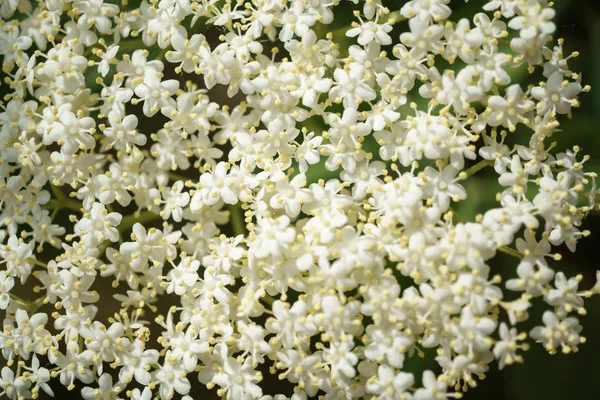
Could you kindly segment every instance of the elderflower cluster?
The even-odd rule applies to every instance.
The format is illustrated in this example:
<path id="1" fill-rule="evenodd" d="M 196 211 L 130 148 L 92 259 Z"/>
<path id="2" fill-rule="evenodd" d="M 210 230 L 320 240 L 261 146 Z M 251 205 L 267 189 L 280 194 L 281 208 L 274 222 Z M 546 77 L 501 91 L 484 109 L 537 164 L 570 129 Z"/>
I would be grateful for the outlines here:
<path id="1" fill-rule="evenodd" d="M 0 394 L 17 400 L 51 395 L 59 383 L 85 399 L 190 399 L 200 385 L 227 399 L 457 399 L 496 363 L 500 368 L 523 360 L 523 351 L 536 342 L 552 353 L 576 351 L 585 340 L 577 315 L 585 315 L 584 298 L 600 292 L 600 283 L 584 290 L 578 286 L 583 277 L 561 273 L 557 245 L 575 251 L 578 240 L 590 233 L 580 228 L 596 197 L 595 173 L 585 170 L 586 157 L 577 146 L 565 151 L 553 150 L 562 134 L 559 121 L 579 105 L 578 96 L 589 89 L 569 67 L 562 40 L 554 40 L 553 4 L 546 0 L 490 0 L 470 18 L 453 19 L 449 0 L 409 0 L 394 8 L 381 0 L 120 0 L 1 0 L 0 52 L 5 93 L 0 109 L 0 303 L 2 312 Z M 495 205 L 468 221 L 455 210 L 486 193 L 468 193 L 465 183 L 475 174 L 495 174 L 499 187 Z M 525 333 L 522 326 L 534 301 L 547 307 L 536 327 Z M 417 376 L 409 371 L 416 356 L 434 358 L 438 366 Z M 515 258 L 502 277 L 489 263 L 500 251 Z M 262 380 L 268 373 L 288 383 L 273 389 Z M 522 86 L 520 76 L 536 83 Z"/>

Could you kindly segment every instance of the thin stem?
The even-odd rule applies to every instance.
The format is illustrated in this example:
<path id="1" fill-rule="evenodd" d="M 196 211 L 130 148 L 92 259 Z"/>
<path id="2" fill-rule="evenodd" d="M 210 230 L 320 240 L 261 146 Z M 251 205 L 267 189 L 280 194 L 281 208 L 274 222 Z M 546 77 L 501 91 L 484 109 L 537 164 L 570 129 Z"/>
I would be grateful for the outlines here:
<path id="1" fill-rule="evenodd" d="M 156 219 L 160 216 L 150 211 L 145 211 L 141 212 L 137 211 L 131 215 L 124 217 L 119 225 L 119 230 L 125 230 L 131 228 L 135 223 L 139 222 L 142 223 Z"/>
<path id="2" fill-rule="evenodd" d="M 53 193 L 57 199 L 62 199 L 67 198 L 59 187 L 54 185 L 50 185 L 50 187 Z"/>
<path id="3" fill-rule="evenodd" d="M 397 11 L 391 12 L 380 22 L 387 23 L 393 25 L 406 20 L 405 16 L 404 18 L 401 14 L 399 10 Z"/>
<path id="4" fill-rule="evenodd" d="M 523 258 L 524 257 L 523 254 L 522 254 L 515 249 L 506 246 L 502 246 L 498 248 L 498 252 L 499 251 L 508 255 L 515 258 L 519 259 L 519 260 Z"/>
<path id="5" fill-rule="evenodd" d="M 50 185 L 51 189 L 53 193 L 56 198 L 50 200 L 48 204 L 52 205 L 56 208 L 63 208 L 70 209 L 77 212 L 81 212 L 82 207 L 80 203 L 67 197 L 60 188 L 54 185 Z"/>
<path id="6" fill-rule="evenodd" d="M 169 50 L 169 46 L 166 47 L 160 51 L 156 58 L 158 60 L 163 60 L 166 54 Z"/>
<path id="7" fill-rule="evenodd" d="M 474 174 L 488 166 L 490 166 L 494 164 L 494 160 L 481 160 L 481 161 L 464 171 L 467 177 L 474 175 Z"/>
<path id="8" fill-rule="evenodd" d="M 455 222 L 462 222 L 462 220 L 460 216 L 454 208 L 450 207 L 447 209 L 452 212 L 453 220 L 455 220 Z"/>
<path id="9" fill-rule="evenodd" d="M 36 259 L 32 258 L 28 258 L 24 260 L 28 263 L 40 266 L 44 268 L 47 268 L 47 264 L 40 261 Z"/>
<path id="10" fill-rule="evenodd" d="M 10 293 L 8 293 L 12 300 L 16 302 L 19 306 L 26 310 L 28 310 L 29 306 L 28 302 L 25 300 L 14 294 L 9 292 Z"/>
<path id="11" fill-rule="evenodd" d="M 64 199 L 51 199 L 48 203 L 52 208 L 67 209 L 80 213 L 82 212 L 81 210 L 82 206 L 79 202 L 66 198 L 62 198 Z"/>
<path id="12" fill-rule="evenodd" d="M 132 50 L 143 48 L 141 49 L 146 48 L 146 46 L 143 41 L 143 39 L 139 38 L 141 39 L 129 39 L 120 41 L 119 44 L 120 48 L 129 50 L 130 49 L 134 49 Z"/>
<path id="13" fill-rule="evenodd" d="M 239 235 L 243 235 L 246 233 L 246 229 L 243 215 L 241 207 L 238 205 L 228 205 L 228 209 L 230 214 L 230 220 L 232 224 L 233 231 L 235 236 Z"/>
<path id="14" fill-rule="evenodd" d="M 36 312 L 38 309 L 44 302 L 46 296 L 42 296 L 32 301 L 26 300 L 18 296 L 13 293 L 8 293 L 12 300 L 16 302 L 23 309 L 30 315 Z"/>
<path id="15" fill-rule="evenodd" d="M 272 306 L 275 300 L 274 298 L 267 294 L 264 295 L 264 296 L 259 299 L 261 300 L 271 306 Z"/>
<path id="16" fill-rule="evenodd" d="M 55 221 L 54 220 L 59 210 L 59 207 L 54 207 L 51 216 L 51 221 Z"/>
<path id="17" fill-rule="evenodd" d="M 169 176 L 170 180 L 175 181 L 183 181 L 184 183 L 189 180 L 192 180 L 192 178 L 186 177 L 173 172 L 169 172 Z"/>

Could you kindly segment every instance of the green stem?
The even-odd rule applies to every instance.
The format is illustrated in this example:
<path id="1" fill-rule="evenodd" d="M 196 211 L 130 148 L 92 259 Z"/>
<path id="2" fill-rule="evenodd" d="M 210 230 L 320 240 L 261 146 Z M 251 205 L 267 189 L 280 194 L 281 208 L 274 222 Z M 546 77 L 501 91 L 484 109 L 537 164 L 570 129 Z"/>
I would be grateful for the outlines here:
<path id="1" fill-rule="evenodd" d="M 48 204 L 52 205 L 56 208 L 60 208 L 69 209 L 77 212 L 81 212 L 82 205 L 77 201 L 73 200 L 69 198 L 64 194 L 60 188 L 54 185 L 50 185 L 51 189 L 53 193 L 56 198 L 50 200 Z"/>
<path id="2" fill-rule="evenodd" d="M 79 213 L 83 212 L 81 210 L 82 206 L 79 202 L 66 198 L 63 199 L 51 199 L 47 205 L 50 205 L 52 209 L 53 208 L 64 209 L 68 209 Z"/>
<path id="3" fill-rule="evenodd" d="M 59 187 L 54 185 L 50 185 L 51 190 L 57 199 L 65 199 L 66 197 L 62 191 Z"/>
<path id="4" fill-rule="evenodd" d="M 136 49 L 142 49 L 146 48 L 146 46 L 143 41 L 143 39 L 139 38 L 141 39 L 133 39 L 123 40 L 119 43 L 120 49 L 127 49 L 127 50 L 131 49 L 135 50 Z"/>
<path id="5" fill-rule="evenodd" d="M 14 301 L 22 308 L 26 310 L 28 310 L 29 306 L 28 302 L 25 300 L 14 294 L 9 292 L 9 297 Z"/>
<path id="6" fill-rule="evenodd" d="M 506 246 L 502 246 L 498 248 L 498 252 L 499 251 L 506 254 L 510 256 L 518 259 L 522 259 L 524 257 L 523 254 L 522 254 L 516 250 Z"/>
<path id="7" fill-rule="evenodd" d="M 165 55 L 169 50 L 169 46 L 165 47 L 167 48 L 161 49 L 160 50 L 160 51 L 156 58 L 158 60 L 163 60 L 165 56 Z"/>
<path id="8" fill-rule="evenodd" d="M 392 25 L 393 25 L 406 20 L 405 16 L 404 18 L 401 14 L 399 10 L 397 11 L 391 12 L 380 22 L 384 23 L 388 23 Z"/>
<path id="9" fill-rule="evenodd" d="M 169 172 L 169 176 L 170 180 L 175 181 L 183 181 L 184 183 L 189 180 L 192 180 L 192 178 L 186 177 L 173 172 Z"/>
<path id="10" fill-rule="evenodd" d="M 145 211 L 141 212 L 137 211 L 131 215 L 124 217 L 119 225 L 119 230 L 123 231 L 124 230 L 131 228 L 134 224 L 138 222 L 142 223 L 156 219 L 160 216 L 150 211 Z"/>
<path id="11" fill-rule="evenodd" d="M 230 220 L 232 224 L 233 230 L 235 236 L 240 235 L 244 235 L 246 232 L 245 224 L 244 220 L 243 211 L 240 206 L 234 205 L 228 205 L 228 209 L 230 213 Z"/>
<path id="12" fill-rule="evenodd" d="M 494 165 L 495 160 L 483 160 L 464 171 L 467 177 L 471 176 L 477 172 L 488 166 Z"/>
<path id="13" fill-rule="evenodd" d="M 55 221 L 54 220 L 59 210 L 59 208 L 58 207 L 54 207 L 51 216 L 51 221 Z"/>
<path id="14" fill-rule="evenodd" d="M 23 309 L 30 315 L 35 313 L 38 309 L 44 302 L 46 296 L 42 296 L 32 301 L 27 300 L 23 299 L 16 295 L 12 293 L 8 293 L 12 300 L 16 302 Z"/>
<path id="15" fill-rule="evenodd" d="M 46 298 L 46 296 L 42 296 L 38 298 L 32 303 L 31 304 L 30 313 L 35 313 L 44 302 Z"/>
<path id="16" fill-rule="evenodd" d="M 453 220 L 455 220 L 455 222 L 461 222 L 462 220 L 461 218 L 455 209 L 451 207 L 449 207 L 449 212 L 450 210 L 453 214 Z"/>
<path id="17" fill-rule="evenodd" d="M 36 259 L 32 258 L 28 258 L 24 260 L 28 263 L 40 266 L 44 268 L 47 268 L 47 264 L 40 261 Z"/>

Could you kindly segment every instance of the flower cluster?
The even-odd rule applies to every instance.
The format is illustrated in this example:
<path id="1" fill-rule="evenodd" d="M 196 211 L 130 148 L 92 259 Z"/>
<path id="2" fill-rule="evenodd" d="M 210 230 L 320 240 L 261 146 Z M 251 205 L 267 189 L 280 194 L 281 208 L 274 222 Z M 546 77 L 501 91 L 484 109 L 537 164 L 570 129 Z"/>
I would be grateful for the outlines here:
<path id="1" fill-rule="evenodd" d="M 455 398 L 483 377 L 492 362 L 502 367 L 523 360 L 522 352 L 536 341 L 551 353 L 576 351 L 584 340 L 576 314 L 585 314 L 584 298 L 600 292 L 600 283 L 587 290 L 578 288 L 582 276 L 568 277 L 557 269 L 561 244 L 573 251 L 588 231 L 580 229 L 584 216 L 595 207 L 595 174 L 584 169 L 587 158 L 578 147 L 554 152 L 560 119 L 579 105 L 578 96 L 589 89 L 567 63 L 578 53 L 564 54 L 562 40 L 554 41 L 553 8 L 548 0 L 491 0 L 470 19 L 453 20 L 449 0 L 411 0 L 391 11 L 382 0 L 263 0 L 153 0 L 112 2 L 103 0 L 3 0 L 0 7 L 0 53 L 7 94 L 0 108 L 0 308 L 5 316 L 0 337 L 1 356 L 0 393 L 14 400 L 50 395 L 58 382 L 87 399 L 189 399 L 199 383 L 226 399 L 413 399 L 418 400 Z M 463 183 L 476 173 L 494 174 L 499 187 L 495 206 L 467 221 L 456 210 L 473 195 Z M 534 301 L 548 305 L 539 326 L 526 333 L 518 330 Z M 513 273 L 502 277 L 489 263 L 500 251 L 515 257 Z M 415 377 L 410 371 L 411 358 L 426 354 L 440 366 Z M 270 394 L 261 382 L 267 373 L 289 382 L 287 393 Z M 516 77 L 520 74 L 538 82 L 525 87 Z"/>

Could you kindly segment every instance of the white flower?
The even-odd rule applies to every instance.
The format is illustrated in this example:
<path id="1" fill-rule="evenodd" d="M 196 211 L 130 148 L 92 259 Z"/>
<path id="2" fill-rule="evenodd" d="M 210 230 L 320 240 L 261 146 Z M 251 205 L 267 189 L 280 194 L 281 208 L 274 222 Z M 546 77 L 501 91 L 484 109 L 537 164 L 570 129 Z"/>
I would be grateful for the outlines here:
<path id="1" fill-rule="evenodd" d="M 574 102 L 576 97 L 582 90 L 581 85 L 577 82 L 573 82 L 563 81 L 563 74 L 558 71 L 549 76 L 546 86 L 537 86 L 532 89 L 531 93 L 533 97 L 539 101 L 536 106 L 538 114 L 544 114 L 549 110 L 553 110 L 560 114 L 565 114 L 569 113 Z"/>
<path id="2" fill-rule="evenodd" d="M 255 231 L 257 235 L 256 239 L 248 246 L 252 247 L 253 253 L 257 258 L 263 258 L 271 255 L 276 256 L 280 256 L 283 250 L 292 244 L 295 239 L 296 233 L 294 228 L 290 226 L 290 218 L 284 215 L 275 219 L 271 218 L 261 218 L 258 222 L 258 226 Z"/>
<path id="3" fill-rule="evenodd" d="M 6 271 L 0 271 L 0 309 L 5 310 L 8 306 L 11 300 L 9 293 L 12 288 L 13 288 L 14 284 L 14 280 L 11 276 L 7 275 Z"/>
<path id="4" fill-rule="evenodd" d="M 181 71 L 182 70 L 188 73 L 193 72 L 201 59 L 198 55 L 200 47 L 205 41 L 204 35 L 198 34 L 193 35 L 188 41 L 186 30 L 179 26 L 180 29 L 176 29 L 172 39 L 171 40 L 171 44 L 176 51 L 169 51 L 164 55 L 168 61 L 172 63 L 179 63 L 177 71 Z"/>
<path id="5" fill-rule="evenodd" d="M 528 345 L 526 344 L 518 344 L 519 341 L 523 341 L 526 337 L 526 333 L 518 334 L 516 328 L 509 328 L 505 323 L 501 323 L 499 329 L 500 341 L 496 342 L 493 348 L 494 357 L 499 360 L 499 367 L 501 370 L 504 366 L 513 364 L 515 362 L 522 362 L 524 358 L 520 355 L 517 355 L 517 350 L 522 349 L 527 351 Z"/>
<path id="6" fill-rule="evenodd" d="M 200 176 L 199 189 L 191 200 L 192 204 L 197 204 L 192 206 L 192 209 L 199 209 L 199 204 L 213 205 L 221 199 L 227 204 L 234 204 L 238 202 L 237 194 L 235 190 L 235 178 L 227 173 L 228 164 L 221 162 L 216 165 L 213 172 L 205 172 Z"/>
<path id="7" fill-rule="evenodd" d="M 270 206 L 276 209 L 284 208 L 287 215 L 291 218 L 297 217 L 300 212 L 302 205 L 306 202 L 312 200 L 312 193 L 307 189 L 302 186 L 306 186 L 306 177 L 300 173 L 288 182 L 283 180 L 276 183 L 275 188 L 276 194 L 270 199 Z"/>
<path id="8" fill-rule="evenodd" d="M 331 370 L 331 379 L 335 382 L 343 382 L 357 375 L 355 367 L 358 361 L 358 357 L 353 351 L 354 344 L 343 338 L 338 342 L 330 342 L 329 347 L 323 350 L 323 359 L 326 365 L 329 365 Z"/>
<path id="9" fill-rule="evenodd" d="M 153 395 L 151 390 L 149 387 L 145 387 L 143 391 L 140 391 L 140 389 L 136 388 L 132 391 L 132 396 L 130 397 L 134 400 L 151 400 Z"/>
<path id="10" fill-rule="evenodd" d="M 174 79 L 162 81 L 159 76 L 149 73 L 144 75 L 143 82 L 135 87 L 135 94 L 144 102 L 143 107 L 143 111 L 146 116 L 151 117 L 163 107 L 174 106 L 174 100 L 171 98 L 179 87 L 179 82 Z"/>
<path id="11" fill-rule="evenodd" d="M 212 378 L 212 382 L 225 390 L 227 394 L 227 399 L 242 399 L 259 398 L 263 394 L 262 390 L 256 383 L 261 375 L 255 371 L 250 358 L 246 358 L 245 361 L 239 361 L 235 358 L 229 357 L 224 363 L 222 372 L 218 373 Z"/>
<path id="12" fill-rule="evenodd" d="M 88 29 L 94 26 L 101 33 L 107 34 L 110 33 L 112 22 L 110 17 L 116 15 L 119 11 L 119 7 L 112 4 L 104 4 L 103 0 L 82 0 L 77 2 L 77 8 L 81 14 L 78 21 L 78 25 L 83 28 Z"/>
<path id="13" fill-rule="evenodd" d="M 109 166 L 109 170 L 105 174 L 99 175 L 94 179 L 99 192 L 97 196 L 101 203 L 106 205 L 112 203 L 116 200 L 121 206 L 127 206 L 131 201 L 131 196 L 128 189 L 133 187 L 134 177 L 130 175 L 127 171 L 123 171 L 121 165 L 114 163 Z"/>
<path id="14" fill-rule="evenodd" d="M 134 242 L 126 242 L 121 245 L 119 250 L 122 254 L 131 256 L 132 260 L 132 268 L 139 270 L 143 268 L 150 260 L 157 262 L 164 262 L 168 254 L 171 250 L 171 240 L 177 241 L 176 235 L 166 235 L 161 231 L 155 228 L 149 228 L 147 231 L 140 222 L 133 224 L 131 237 Z"/>
<path id="15" fill-rule="evenodd" d="M 365 355 L 367 359 L 377 362 L 385 360 L 393 367 L 398 368 L 402 368 L 405 358 L 405 353 L 409 350 L 413 343 L 412 338 L 404 335 L 392 327 L 379 328 L 374 325 L 367 326 L 366 332 L 371 341 L 365 349 Z"/>
<path id="16" fill-rule="evenodd" d="M 538 36 L 545 36 L 554 33 L 556 27 L 554 23 L 550 21 L 555 15 L 555 11 L 551 8 L 543 8 L 543 4 L 536 0 L 528 0 L 517 6 L 522 14 L 511 19 L 508 25 L 511 29 L 519 30 L 521 38 L 527 40 L 531 40 Z"/>
<path id="17" fill-rule="evenodd" d="M 112 45 L 107 48 L 106 52 L 101 52 L 101 60 L 98 64 L 98 71 L 103 77 L 107 75 L 109 71 L 110 65 L 115 58 L 119 50 L 119 45 Z"/>
<path id="18" fill-rule="evenodd" d="M 117 62 L 117 71 L 122 73 L 126 76 L 130 76 L 137 79 L 131 79 L 127 82 L 132 82 L 134 86 L 142 82 L 146 74 L 151 75 L 157 72 L 162 72 L 164 68 L 163 62 L 159 60 L 147 60 L 149 53 L 147 50 L 138 49 L 134 51 L 130 58 L 129 54 L 123 57 L 123 61 Z"/>
<path id="19" fill-rule="evenodd" d="M 387 34 L 392 30 L 392 26 L 386 23 L 382 24 L 378 24 L 374 21 L 360 21 L 362 22 L 346 32 L 346 36 L 350 37 L 354 37 L 358 36 L 357 42 L 361 45 L 364 46 L 370 43 L 374 40 L 381 45 L 388 45 L 392 43 L 391 37 Z"/>
<path id="20" fill-rule="evenodd" d="M 507 85 L 511 82 L 510 77 L 503 67 L 510 59 L 504 54 L 488 54 L 483 52 L 479 55 L 479 59 L 476 68 L 479 73 L 479 79 L 478 86 L 485 92 L 489 91 L 495 85 Z"/>
<path id="21" fill-rule="evenodd" d="M 414 400 L 435 400 L 442 396 L 446 396 L 447 384 L 437 379 L 432 371 L 428 370 L 423 372 L 422 380 L 423 388 L 418 388 L 414 394 Z"/>
<path id="22" fill-rule="evenodd" d="M 113 110 L 107 115 L 111 126 L 103 128 L 103 133 L 106 138 L 106 148 L 109 149 L 113 147 L 119 150 L 124 151 L 131 152 L 135 146 L 143 146 L 147 141 L 147 137 L 136 131 L 138 120 L 135 115 L 127 115 L 122 119 L 119 113 Z"/>
<path id="23" fill-rule="evenodd" d="M 2 394 L 5 394 L 8 398 L 13 399 L 17 399 L 20 397 L 24 397 L 24 395 L 28 393 L 27 390 L 29 386 L 29 382 L 21 377 L 15 376 L 15 372 L 10 369 L 11 368 L 4 366 L 0 372 L 0 386 L 3 390 Z"/>
<path id="24" fill-rule="evenodd" d="M 310 27 L 317 21 L 317 14 L 313 13 L 305 12 L 305 5 L 301 2 L 297 1 L 293 1 L 281 15 L 279 23 L 283 26 L 279 34 L 279 39 L 283 42 L 287 42 L 292 38 L 294 34 L 302 38 L 308 32 Z"/>
<path id="25" fill-rule="evenodd" d="M 48 59 L 39 70 L 40 78 L 51 82 L 58 89 L 66 93 L 73 93 L 85 83 L 83 72 L 87 66 L 87 59 L 76 52 L 68 45 L 63 45 L 61 48 L 55 47 L 48 51 Z"/>
<path id="26" fill-rule="evenodd" d="M 564 273 L 560 272 L 555 275 L 555 289 L 550 289 L 544 298 L 544 300 L 549 304 L 556 307 L 556 315 L 563 318 L 570 312 L 577 311 L 581 314 L 585 314 L 584 303 L 582 294 L 577 291 L 582 277 L 581 275 L 571 278 L 567 280 Z"/>
<path id="27" fill-rule="evenodd" d="M 332 82 L 330 78 L 324 78 L 325 71 L 322 67 L 318 69 L 315 69 L 313 73 L 309 75 L 300 75 L 300 80 L 301 82 L 297 90 L 290 92 L 295 96 L 301 97 L 303 106 L 311 107 L 316 104 L 320 94 L 329 92 Z"/>
<path id="28" fill-rule="evenodd" d="M 85 150 L 93 148 L 96 143 L 92 135 L 95 127 L 95 123 L 93 119 L 89 117 L 80 118 L 72 112 L 72 108 L 71 104 L 63 104 L 58 110 L 57 121 L 44 133 L 43 142 L 46 146 L 55 143 L 59 144 L 67 153 L 71 154 L 75 153 L 78 149 Z"/>
<path id="29" fill-rule="evenodd" d="M 118 399 L 118 393 L 121 387 L 118 382 L 114 388 L 112 378 L 110 374 L 104 373 L 99 377 L 98 382 L 99 388 L 85 387 L 81 390 L 81 395 L 84 400 L 98 399 L 107 400 L 114 400 Z"/>
<path id="30" fill-rule="evenodd" d="M 0 253 L 1 259 L 0 264 L 5 264 L 6 272 L 12 277 L 19 277 L 22 284 L 23 284 L 30 274 L 32 266 L 27 260 L 28 258 L 32 257 L 33 251 L 31 244 L 28 244 L 13 235 L 9 237 L 8 241 L 4 246 L 0 246 Z"/>
<path id="31" fill-rule="evenodd" d="M 86 347 L 101 357 L 102 360 L 106 362 L 113 362 L 124 349 L 128 348 L 129 340 L 122 337 L 126 329 L 121 323 L 117 322 L 113 323 L 110 327 L 106 328 L 103 324 L 96 322 L 88 334 L 85 341 Z"/>
<path id="32" fill-rule="evenodd" d="M 460 71 L 456 77 L 450 71 L 441 76 L 436 68 L 431 68 L 429 72 L 430 78 L 433 83 L 430 85 L 425 85 L 420 88 L 419 93 L 424 97 L 433 97 L 442 104 L 452 107 L 458 113 L 463 114 L 467 114 L 471 108 L 470 103 L 480 100 L 483 95 L 484 90 L 473 84 L 474 78 L 478 73 L 477 69 L 470 67 L 466 67 Z"/>
<path id="33" fill-rule="evenodd" d="M 129 3 L 99 0 L 0 1 L 0 53 L 5 91 L 0 110 L 0 307 L 4 312 L 0 343 L 0 395 L 16 400 L 52 395 L 56 384 L 81 390 L 80 398 L 191 399 L 198 383 L 225 399 L 284 400 L 282 393 L 263 394 L 263 374 L 273 375 L 295 387 L 291 400 L 352 398 L 436 400 L 462 396 L 457 390 L 475 386 L 488 370 L 521 361 L 530 341 L 540 341 L 548 351 L 576 352 L 585 339 L 574 313 L 586 314 L 585 298 L 600 293 L 600 283 L 587 288 L 581 274 L 567 279 L 555 246 L 574 251 L 579 240 L 589 235 L 583 220 L 595 207 L 597 175 L 578 146 L 559 151 L 563 114 L 575 114 L 580 94 L 587 92 L 562 39 L 553 39 L 555 8 L 546 0 L 491 0 L 462 9 L 458 19 L 450 0 L 407 0 L 400 5 L 374 0 L 339 8 L 336 0 L 201 1 L 161 0 Z M 421 382 L 405 370 L 418 355 L 438 362 L 438 372 L 424 371 Z M 529 337 L 520 328 L 538 318 L 537 303 L 551 306 Z M 529 86 L 516 68 L 526 68 L 531 75 L 539 70 L 544 80 Z M 493 199 L 492 192 L 496 181 L 503 189 Z M 341 14 L 353 8 L 353 23 Z"/>
<path id="34" fill-rule="evenodd" d="M 80 351 L 79 346 L 76 341 L 68 341 L 64 355 L 57 351 L 49 353 L 49 360 L 60 368 L 60 380 L 63 385 L 72 390 L 75 386 L 76 379 L 86 384 L 91 384 L 94 380 L 94 375 L 90 369 L 93 359 L 94 353 L 90 350 Z"/>
<path id="35" fill-rule="evenodd" d="M 121 360 L 122 366 L 119 372 L 119 380 L 123 382 L 130 382 L 133 377 L 141 385 L 148 385 L 151 379 L 151 375 L 149 371 L 151 365 L 157 362 L 159 356 L 158 351 L 151 349 L 145 350 L 144 342 L 136 338 L 132 344 L 129 352 L 122 354 L 123 358 Z"/>
<path id="36" fill-rule="evenodd" d="M 486 367 L 478 364 L 475 360 L 470 360 L 467 356 L 459 355 L 451 359 L 449 356 L 438 356 L 436 359 L 442 368 L 444 379 L 449 385 L 455 385 L 462 381 L 463 381 L 470 386 L 474 386 L 476 383 L 472 376 L 473 374 L 478 375 L 486 371 Z"/>
<path id="37" fill-rule="evenodd" d="M 19 308 L 14 314 L 16 324 L 13 331 L 13 323 L 6 321 L 9 325 L 4 327 L 5 331 L 10 328 L 12 343 L 11 345 L 18 354 L 25 359 L 29 359 L 31 352 L 44 353 L 40 348 L 44 345 L 43 340 L 49 336 L 49 332 L 44 327 L 48 320 L 48 316 L 43 313 L 38 313 L 29 317 L 26 311 Z"/>
<path id="38" fill-rule="evenodd" d="M 313 321 L 313 316 L 307 313 L 307 305 L 302 301 L 297 301 L 292 305 L 279 301 L 275 301 L 272 307 L 274 316 L 267 321 L 266 327 L 269 332 L 276 333 L 276 337 L 281 340 L 285 347 L 292 346 L 297 339 L 310 337 L 317 332 L 317 328 Z M 301 324 L 294 323 L 299 320 L 305 321 Z"/>
<path id="39" fill-rule="evenodd" d="M 179 222 L 182 220 L 183 212 L 183 207 L 187 206 L 190 200 L 190 195 L 186 192 L 182 192 L 184 185 L 183 181 L 176 181 L 171 188 L 165 188 L 162 193 L 164 208 L 159 214 L 165 219 L 172 217 L 175 222 Z"/>
<path id="40" fill-rule="evenodd" d="M 29 367 L 25 367 L 30 373 L 28 380 L 32 382 L 34 386 L 31 390 L 34 392 L 38 392 L 40 388 L 47 394 L 51 396 L 55 396 L 49 384 L 48 383 L 51 379 L 51 375 L 49 371 L 45 368 L 40 366 L 40 363 L 36 355 L 34 354 L 31 360 L 31 364 Z"/>
<path id="41" fill-rule="evenodd" d="M 336 69 L 333 75 L 335 80 L 329 92 L 329 97 L 334 101 L 338 102 L 343 101 L 344 109 L 349 109 L 356 108 L 358 104 L 364 101 L 370 101 L 376 99 L 376 93 L 366 82 L 365 69 L 357 65 L 350 67 L 349 72 L 342 69 Z"/>
<path id="42" fill-rule="evenodd" d="M 156 373 L 155 378 L 158 382 L 160 386 L 159 391 L 161 398 L 165 399 L 169 399 L 173 397 L 175 392 L 184 395 L 189 393 L 191 386 L 186 376 L 186 372 L 180 363 L 176 364 L 165 362 Z"/>
<path id="43" fill-rule="evenodd" d="M 405 18 L 418 18 L 425 21 L 432 19 L 435 21 L 443 20 L 449 17 L 451 13 L 451 9 L 445 4 L 449 4 L 449 0 L 430 0 L 426 1 L 418 0 L 412 0 L 403 5 L 400 12 Z"/>
<path id="44" fill-rule="evenodd" d="M 426 180 L 424 190 L 424 194 L 433 198 L 436 202 L 439 208 L 443 211 L 447 210 L 450 204 L 450 200 L 457 202 L 466 198 L 467 194 L 465 190 L 461 185 L 457 183 L 461 178 L 456 176 L 459 171 L 452 166 L 448 166 L 441 171 L 437 171 L 430 167 L 425 168 L 424 173 Z"/>
<path id="45" fill-rule="evenodd" d="M 544 293 L 544 288 L 547 283 L 551 281 L 554 276 L 554 272 L 552 269 L 545 267 L 536 267 L 528 262 L 520 262 L 517 268 L 518 279 L 511 279 L 506 282 L 506 287 L 510 290 L 521 291 L 525 291 L 533 296 L 539 296 Z"/>
<path id="46" fill-rule="evenodd" d="M 377 372 L 377 379 L 367 385 L 367 390 L 371 393 L 379 395 L 375 398 L 381 399 L 392 398 L 399 398 L 406 397 L 406 390 L 414 384 L 414 376 L 410 373 L 401 372 L 397 373 L 393 368 L 385 365 L 379 365 Z"/>
<path id="47" fill-rule="evenodd" d="M 451 326 L 451 331 L 455 337 L 451 343 L 455 352 L 459 354 L 466 354 L 481 353 L 488 349 L 490 345 L 487 340 L 489 336 L 496 328 L 496 321 L 487 317 L 475 317 L 470 307 L 464 307 L 461 313 L 460 322 Z"/>
<path id="48" fill-rule="evenodd" d="M 453 60 L 458 57 L 465 62 L 470 64 L 474 62 L 476 58 L 479 49 L 484 41 L 484 36 L 479 27 L 472 29 L 470 27 L 469 19 L 464 18 L 459 21 L 454 28 L 446 28 L 444 35 L 448 40 L 448 42 L 444 51 L 446 56 Z M 482 16 L 481 18 L 488 17 L 484 14 L 477 14 Z"/>
<path id="49" fill-rule="evenodd" d="M 547 240 L 542 239 L 538 242 L 535 238 L 535 234 L 530 230 L 526 230 L 524 234 L 525 240 L 518 238 L 516 240 L 516 247 L 519 252 L 524 255 L 522 262 L 525 263 L 529 263 L 533 265 L 538 265 L 544 267 L 548 266 L 547 262 L 545 258 L 550 256 L 551 247 Z"/>
<path id="50" fill-rule="evenodd" d="M 187 257 L 171 270 L 167 276 L 168 283 L 167 290 L 168 293 L 174 293 L 180 296 L 186 293 L 199 279 L 197 271 L 200 266 L 200 262 L 189 257 Z"/>
<path id="51" fill-rule="evenodd" d="M 421 21 L 417 18 L 413 18 L 409 20 L 410 32 L 405 32 L 400 35 L 400 41 L 408 47 L 416 49 L 413 56 L 418 57 L 423 55 L 430 51 L 435 54 L 441 52 L 443 48 L 440 39 L 442 38 L 444 31 L 444 27 L 441 25 L 428 25 L 428 23 Z"/>
<path id="52" fill-rule="evenodd" d="M 244 250 L 240 245 L 243 239 L 243 235 L 239 235 L 233 238 L 229 238 L 221 236 L 213 243 L 208 246 L 211 250 L 211 255 L 207 255 L 202 259 L 202 263 L 206 266 L 214 267 L 218 271 L 222 270 L 227 273 L 233 268 L 238 266 L 241 259 L 244 254 Z"/>
<path id="53" fill-rule="evenodd" d="M 121 221 L 122 215 L 115 212 L 108 213 L 103 203 L 94 203 L 91 208 L 87 217 L 82 218 L 76 225 L 75 229 L 75 233 L 81 236 L 87 247 L 94 247 L 106 240 L 110 240 L 112 242 L 116 242 L 119 238 L 119 233 L 116 227 Z"/>
<path id="54" fill-rule="evenodd" d="M 265 341 L 265 331 L 261 326 L 254 324 L 247 324 L 242 321 L 238 321 L 237 331 L 241 334 L 238 343 L 238 347 L 242 350 L 250 354 L 254 366 L 258 365 L 258 363 L 264 361 L 263 354 L 271 352 L 272 348 L 270 344 Z"/>
<path id="55" fill-rule="evenodd" d="M 543 321 L 545 326 L 539 326 L 532 329 L 529 335 L 538 342 L 542 343 L 547 351 L 553 353 L 560 348 L 564 354 L 577 349 L 577 345 L 583 341 L 579 334 L 582 328 L 579 324 L 578 318 L 570 317 L 560 319 L 551 311 L 546 311 L 543 315 Z"/>

